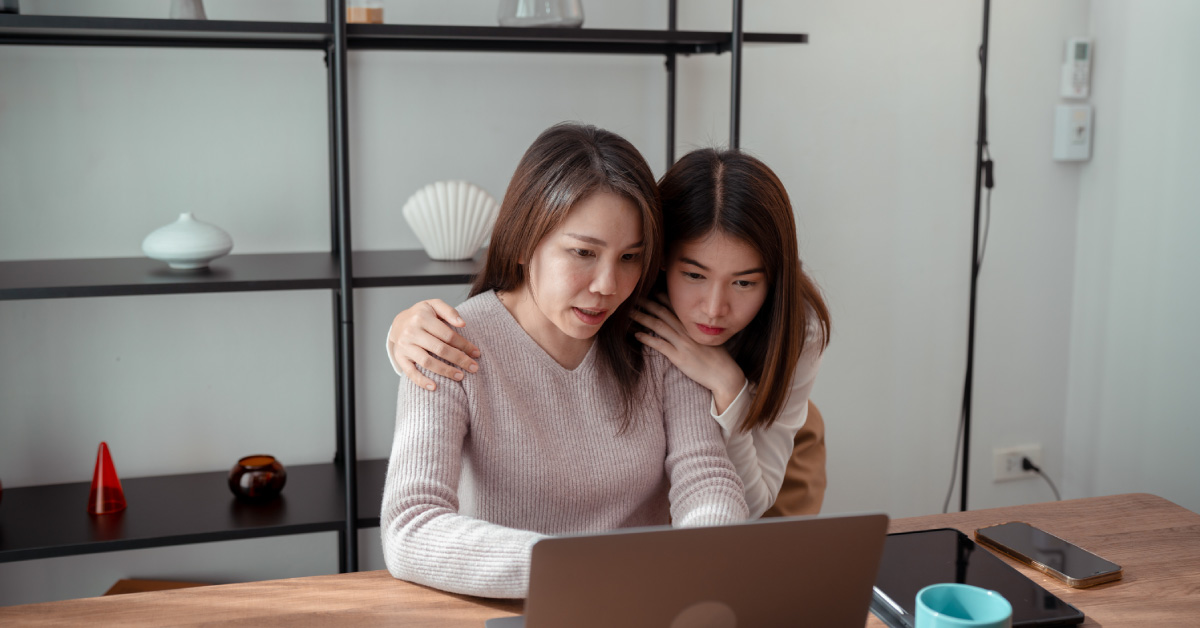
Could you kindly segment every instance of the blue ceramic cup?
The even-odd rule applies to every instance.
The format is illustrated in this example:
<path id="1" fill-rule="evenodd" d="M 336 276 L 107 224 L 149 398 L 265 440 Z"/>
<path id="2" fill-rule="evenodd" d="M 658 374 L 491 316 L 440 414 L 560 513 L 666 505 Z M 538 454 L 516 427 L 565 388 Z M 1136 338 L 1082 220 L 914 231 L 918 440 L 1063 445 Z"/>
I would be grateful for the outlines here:
<path id="1" fill-rule="evenodd" d="M 1012 607 L 1010 603 L 997 592 L 970 585 L 953 583 L 944 583 L 927 586 L 919 591 L 916 598 L 915 628 L 1011 628 Z"/>

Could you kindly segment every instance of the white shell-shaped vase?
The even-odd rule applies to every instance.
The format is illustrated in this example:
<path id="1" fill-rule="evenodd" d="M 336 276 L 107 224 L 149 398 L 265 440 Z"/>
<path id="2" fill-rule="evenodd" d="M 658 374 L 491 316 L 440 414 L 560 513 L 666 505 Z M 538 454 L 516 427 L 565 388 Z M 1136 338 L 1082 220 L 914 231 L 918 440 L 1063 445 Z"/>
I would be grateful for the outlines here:
<path id="1" fill-rule="evenodd" d="M 203 4 L 203 0 L 172 0 L 170 11 L 170 18 L 175 19 L 200 20 L 206 20 L 206 13 Z"/>
<path id="2" fill-rule="evenodd" d="M 232 250 L 233 244 L 231 236 L 225 231 L 214 225 L 196 220 L 191 213 L 182 213 L 177 221 L 157 229 L 151 233 L 143 240 L 142 247 L 144 254 L 153 259 L 166 262 L 174 269 L 197 269 L 206 267 L 212 260 L 227 254 Z"/>
<path id="3" fill-rule="evenodd" d="M 466 181 L 441 181 L 427 185 L 412 195 L 403 206 L 402 213 L 430 258 L 436 260 L 462 260 L 471 258 L 490 236 L 499 208 L 497 201 L 484 190 Z"/>

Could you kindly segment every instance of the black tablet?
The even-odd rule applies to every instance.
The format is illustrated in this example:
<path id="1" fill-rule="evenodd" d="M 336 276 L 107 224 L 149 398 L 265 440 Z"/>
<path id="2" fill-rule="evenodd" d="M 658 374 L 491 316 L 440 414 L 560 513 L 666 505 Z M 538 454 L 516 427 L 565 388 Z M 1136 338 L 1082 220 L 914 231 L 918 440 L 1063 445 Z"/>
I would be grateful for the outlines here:
<path id="1" fill-rule="evenodd" d="M 1084 616 L 1079 610 L 1063 601 L 957 530 L 945 528 L 925 531 L 891 534 L 887 537 L 876 581 L 871 611 L 892 628 L 912 628 L 914 623 L 915 600 L 917 592 L 927 585 L 946 582 L 963 583 L 997 591 L 1009 601 L 1013 608 L 1012 627 L 1068 626 L 1082 623 Z"/>

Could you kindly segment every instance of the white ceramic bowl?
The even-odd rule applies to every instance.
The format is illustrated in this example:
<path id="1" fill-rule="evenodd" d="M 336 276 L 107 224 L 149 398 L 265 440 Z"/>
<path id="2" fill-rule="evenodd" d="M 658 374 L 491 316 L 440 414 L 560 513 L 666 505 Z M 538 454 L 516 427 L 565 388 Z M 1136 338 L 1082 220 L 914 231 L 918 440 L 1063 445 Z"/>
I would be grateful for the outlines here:
<path id="1" fill-rule="evenodd" d="M 457 260 L 470 259 L 489 237 L 500 207 L 493 197 L 481 188 L 465 181 L 442 181 L 427 185 L 412 195 L 401 209 L 403 215 L 431 259 L 438 260 Z"/>
<path id="2" fill-rule="evenodd" d="M 143 240 L 142 247 L 144 254 L 153 259 L 166 262 L 174 269 L 197 269 L 206 267 L 212 260 L 227 254 L 232 250 L 233 242 L 230 235 L 218 227 L 195 219 L 191 213 L 182 213 L 177 221 L 155 230 Z"/>

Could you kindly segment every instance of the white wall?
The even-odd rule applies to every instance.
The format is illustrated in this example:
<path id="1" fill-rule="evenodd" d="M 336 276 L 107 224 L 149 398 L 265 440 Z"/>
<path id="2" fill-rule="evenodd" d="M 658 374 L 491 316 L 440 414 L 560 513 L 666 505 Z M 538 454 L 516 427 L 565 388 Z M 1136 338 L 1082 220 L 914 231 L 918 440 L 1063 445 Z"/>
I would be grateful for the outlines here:
<path id="1" fill-rule="evenodd" d="M 900 517 L 939 511 L 947 488 L 964 366 L 981 4 L 951 0 L 894 3 L 761 0 L 746 4 L 748 30 L 811 33 L 811 44 L 746 49 L 741 144 L 774 166 L 794 197 L 805 263 L 827 292 L 834 317 L 834 338 L 814 395 L 828 420 L 831 478 L 826 511 L 883 510 Z M 139 255 L 140 238 L 184 210 L 231 231 L 237 252 L 326 250 L 328 237 L 324 68 L 316 52 L 0 47 L 0 259 Z M 333 457 L 330 302 L 323 291 L 0 302 L 0 476 L 8 487 L 88 479 L 97 441 L 107 439 L 123 477 L 225 468 L 247 450 L 269 450 L 291 465 Z M 1079 168 L 1049 161 L 1050 131 L 1063 38 L 1088 29 L 1088 3 L 1024 1 L 993 6 L 991 144 L 999 178 L 980 296 L 971 506 L 982 507 L 1050 499 L 1041 482 L 991 483 L 990 448 L 1041 441 L 1049 474 L 1058 479 L 1062 466 Z M 541 128 L 562 119 L 586 120 L 625 134 L 662 173 L 665 99 L 660 58 L 359 52 L 351 54 L 351 161 L 355 243 L 364 250 L 419 246 L 397 211 L 407 196 L 425 182 L 450 177 L 470 178 L 499 196 L 519 155 Z M 0 605 L 99 594 L 119 576 L 234 581 L 336 571 L 335 540 L 330 534 L 0 564 Z M 396 382 L 378 346 L 393 312 L 423 297 L 462 298 L 462 286 L 422 289 L 373 289 L 356 294 L 359 453 L 370 458 L 388 454 Z M 727 140 L 728 56 L 680 59 L 679 151 Z M 437 3 L 384 2 L 389 22 L 492 24 L 495 3 L 456 1 Z M 658 28 L 665 26 L 666 2 L 586 2 L 587 27 Z M 207 1 L 212 19 L 322 19 L 320 3 Z M 681 29 L 728 29 L 728 2 L 681 2 Z M 104 5 L 120 15 L 151 16 L 165 12 L 161 2 L 128 0 Z M 96 3 L 25 0 L 24 6 L 48 11 L 101 10 Z M 380 568 L 377 530 L 362 532 L 363 568 Z"/>
<path id="2" fill-rule="evenodd" d="M 1066 490 L 1071 496 L 1149 491 L 1200 512 L 1200 410 L 1200 390 L 1194 382 L 1200 371 L 1200 334 L 1196 322 L 1200 306 L 1200 195 L 1194 182 L 1200 166 L 1200 129 L 1193 123 L 1200 95 L 1200 44 L 1194 29 L 1200 22 L 1200 4 L 1181 1 L 1159 0 L 1135 3 L 1093 2 L 1089 23 L 1097 41 L 1091 100 L 1095 107 L 1094 159 L 1083 171 L 1078 218 L 1078 243 L 1071 335 L 1071 373 L 1066 423 Z"/>

